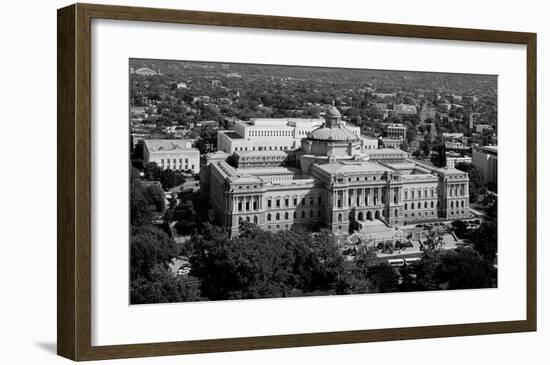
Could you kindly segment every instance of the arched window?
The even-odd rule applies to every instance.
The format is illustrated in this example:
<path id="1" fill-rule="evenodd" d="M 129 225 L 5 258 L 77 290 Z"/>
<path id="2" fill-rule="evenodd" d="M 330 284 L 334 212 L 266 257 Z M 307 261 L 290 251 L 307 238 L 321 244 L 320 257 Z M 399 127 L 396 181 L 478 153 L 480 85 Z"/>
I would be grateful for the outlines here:
<path id="1" fill-rule="evenodd" d="M 338 215 L 338 222 L 342 222 L 342 215 L 340 212 Z"/>
<path id="2" fill-rule="evenodd" d="M 430 207 L 431 205 L 431 208 L 434 208 L 434 203 L 432 200 Z"/>
<path id="3" fill-rule="evenodd" d="M 408 209 L 408 205 L 406 202 L 404 205 L 404 210 L 407 210 Z"/>
<path id="4" fill-rule="evenodd" d="M 454 208 L 454 203 L 455 202 L 451 201 L 451 208 Z"/>
<path id="5" fill-rule="evenodd" d="M 289 216 L 288 212 L 285 212 L 285 215 L 284 216 L 286 221 L 289 217 Z"/>
<path id="6" fill-rule="evenodd" d="M 258 217 L 256 216 L 254 216 L 253 220 L 254 224 L 257 224 L 258 222 Z"/>
<path id="7" fill-rule="evenodd" d="M 394 216 L 397 217 L 398 215 L 398 209 L 395 209 L 394 212 Z"/>
<path id="8" fill-rule="evenodd" d="M 414 203 L 411 203 L 411 209 L 414 209 Z"/>
<path id="9" fill-rule="evenodd" d="M 276 213 L 276 219 L 277 221 L 280 220 L 280 214 L 278 213 Z"/>
<path id="10" fill-rule="evenodd" d="M 271 213 L 268 213 L 267 216 L 267 221 L 271 221 L 272 218 Z"/>
<path id="11" fill-rule="evenodd" d="M 424 208 L 427 208 L 427 202 L 424 202 Z"/>
<path id="12" fill-rule="evenodd" d="M 461 201 L 461 206 L 463 209 L 464 205 L 464 201 Z"/>

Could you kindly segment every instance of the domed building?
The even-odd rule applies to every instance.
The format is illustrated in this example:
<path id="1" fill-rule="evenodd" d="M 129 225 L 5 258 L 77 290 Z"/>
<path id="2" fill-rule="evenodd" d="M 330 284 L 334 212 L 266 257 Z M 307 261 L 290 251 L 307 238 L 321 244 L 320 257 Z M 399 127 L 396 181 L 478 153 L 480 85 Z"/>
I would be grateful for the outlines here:
<path id="1" fill-rule="evenodd" d="M 306 138 L 302 140 L 301 147 L 301 167 L 303 171 L 307 171 L 312 163 L 318 163 L 334 161 L 338 159 L 351 159 L 364 151 L 364 142 L 360 137 L 360 127 L 350 127 L 341 121 L 341 115 L 337 108 L 333 106 L 326 113 L 325 123 L 320 127 L 308 134 Z"/>
<path id="2" fill-rule="evenodd" d="M 407 152 L 394 148 L 372 148 L 369 137 L 361 136 L 359 127 L 345 124 L 335 106 L 327 110 L 324 121 L 319 120 L 308 130 L 274 126 L 272 120 L 269 130 L 265 127 L 252 130 L 252 139 L 248 142 L 246 130 L 239 135 L 239 127 L 228 136 L 244 143 L 240 150 L 204 156 L 201 166 L 201 189 L 208 198 L 214 212 L 215 220 L 232 235 L 239 235 L 240 222 L 247 221 L 269 231 L 289 230 L 294 224 L 329 227 L 334 233 L 347 234 L 353 228 L 368 234 L 384 232 L 394 241 L 404 239 L 404 233 L 397 229 L 400 225 L 439 219 L 460 219 L 468 216 L 468 174 L 455 169 L 437 168 L 409 158 Z M 275 149 L 257 148 L 256 141 L 275 137 Z M 285 148 L 295 140 L 299 140 L 300 150 Z"/>

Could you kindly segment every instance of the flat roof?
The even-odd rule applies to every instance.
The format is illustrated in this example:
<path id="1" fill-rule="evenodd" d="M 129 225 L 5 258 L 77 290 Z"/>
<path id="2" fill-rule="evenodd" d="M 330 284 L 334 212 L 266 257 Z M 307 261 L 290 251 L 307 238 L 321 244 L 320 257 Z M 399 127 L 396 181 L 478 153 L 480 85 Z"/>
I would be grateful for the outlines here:
<path id="1" fill-rule="evenodd" d="M 274 151 L 267 151 L 261 150 L 263 151 L 257 151 L 253 150 L 251 151 L 235 151 L 234 154 L 238 156 L 277 156 L 284 155 L 286 156 L 292 154 L 287 151 L 276 150 Z"/>
<path id="2" fill-rule="evenodd" d="M 227 136 L 232 139 L 243 139 L 243 137 L 239 135 L 239 134 L 234 131 L 225 131 L 220 133 L 223 133 Z"/>
<path id="3" fill-rule="evenodd" d="M 391 169 L 378 163 L 366 161 L 341 161 L 339 162 L 320 165 L 317 165 L 318 168 L 327 172 L 331 174 L 342 173 L 353 173 L 376 172 L 383 172 L 392 171 Z"/>
<path id="4" fill-rule="evenodd" d="M 417 168 L 416 167 L 416 165 L 412 163 L 406 162 L 400 162 L 396 163 L 383 163 L 387 166 L 396 170 L 413 169 Z"/>
<path id="5" fill-rule="evenodd" d="M 479 147 L 479 149 L 487 152 L 498 153 L 498 146 L 482 146 L 484 147 Z"/>
<path id="6" fill-rule="evenodd" d="M 300 169 L 289 167 L 284 167 L 270 167 L 248 168 L 240 168 L 236 169 L 237 173 L 250 175 L 252 176 L 260 174 L 294 174 L 301 173 Z"/>
<path id="7" fill-rule="evenodd" d="M 192 143 L 190 139 L 144 139 L 143 142 L 146 146 L 149 152 L 179 152 L 177 151 L 186 152 L 191 152 L 198 151 L 198 149 L 190 147 L 186 147 L 187 144 Z"/>

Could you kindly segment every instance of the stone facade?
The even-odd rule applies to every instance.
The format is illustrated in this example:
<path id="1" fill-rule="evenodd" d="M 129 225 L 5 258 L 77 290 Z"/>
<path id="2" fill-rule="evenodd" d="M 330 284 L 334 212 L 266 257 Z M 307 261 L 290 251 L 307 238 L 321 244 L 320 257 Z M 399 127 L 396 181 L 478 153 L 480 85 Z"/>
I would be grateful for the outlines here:
<path id="1" fill-rule="evenodd" d="M 293 224 L 320 225 L 328 227 L 335 233 L 347 234 L 352 222 L 379 220 L 388 226 L 393 227 L 411 223 L 441 219 L 455 219 L 468 216 L 468 174 L 455 169 L 438 168 L 410 159 L 407 153 L 398 149 L 365 149 L 361 138 L 342 124 L 337 109 L 328 110 L 325 124 L 310 133 L 301 142 L 301 149 L 295 152 L 294 159 L 288 160 L 279 152 L 272 156 L 267 152 L 247 152 L 228 159 L 229 154 L 219 153 L 205 157 L 202 169 L 205 173 L 203 184 L 219 223 L 233 235 L 238 234 L 240 221 L 250 221 L 262 228 L 274 231 L 290 228 Z"/>

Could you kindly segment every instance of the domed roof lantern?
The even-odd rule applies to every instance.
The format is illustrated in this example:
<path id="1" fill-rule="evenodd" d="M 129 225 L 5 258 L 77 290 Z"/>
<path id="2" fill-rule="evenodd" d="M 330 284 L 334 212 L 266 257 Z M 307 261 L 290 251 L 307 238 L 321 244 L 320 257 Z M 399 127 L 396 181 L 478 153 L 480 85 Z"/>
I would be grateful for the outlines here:
<path id="1" fill-rule="evenodd" d="M 337 108 L 334 106 L 332 106 L 327 112 L 327 117 L 341 117 L 341 115 Z"/>
<path id="2" fill-rule="evenodd" d="M 334 105 L 334 100 L 333 103 L 332 107 L 330 107 L 326 113 L 325 124 L 326 127 L 336 127 L 340 125 L 341 115 L 337 108 Z"/>

